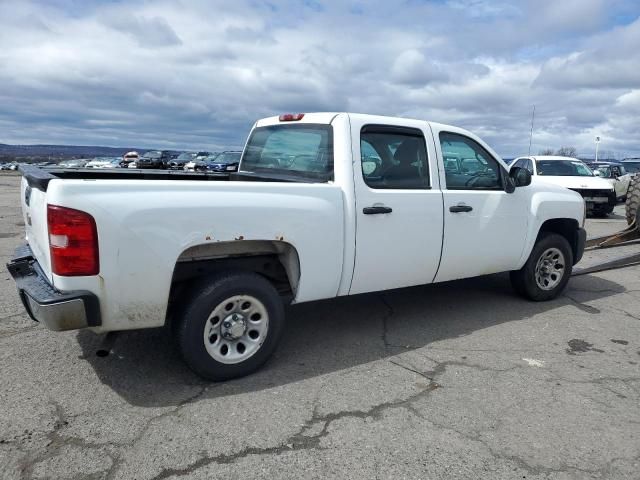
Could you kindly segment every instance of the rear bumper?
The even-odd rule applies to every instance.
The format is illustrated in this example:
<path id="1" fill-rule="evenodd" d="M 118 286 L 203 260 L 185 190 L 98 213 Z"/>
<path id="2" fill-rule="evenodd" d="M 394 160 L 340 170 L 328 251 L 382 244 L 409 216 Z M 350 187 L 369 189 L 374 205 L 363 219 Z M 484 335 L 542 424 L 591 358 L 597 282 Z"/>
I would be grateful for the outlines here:
<path id="1" fill-rule="evenodd" d="M 91 292 L 83 291 L 60 292 L 53 287 L 45 276 L 27 244 L 17 250 L 13 258 L 6 266 L 14 279 L 22 302 L 27 312 L 32 319 L 46 325 L 50 330 L 59 331 L 72 330 L 90 327 L 96 327 L 101 325 L 99 302 L 98 298 Z"/>

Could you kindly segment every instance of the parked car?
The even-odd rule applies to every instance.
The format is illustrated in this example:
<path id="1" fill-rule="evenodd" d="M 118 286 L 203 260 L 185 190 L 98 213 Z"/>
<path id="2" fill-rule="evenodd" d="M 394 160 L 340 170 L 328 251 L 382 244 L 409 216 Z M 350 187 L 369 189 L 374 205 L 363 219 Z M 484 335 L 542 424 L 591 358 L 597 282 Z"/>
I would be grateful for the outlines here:
<path id="1" fill-rule="evenodd" d="M 93 171 L 91 187 L 63 170 L 44 172 L 37 168 L 23 169 L 21 201 L 24 214 L 33 220 L 26 225 L 28 245 L 19 249 L 8 267 L 29 315 L 56 331 L 89 328 L 96 332 L 161 327 L 170 317 L 175 340 L 188 366 L 205 378 L 219 380 L 245 375 L 259 368 L 274 351 L 285 328 L 285 305 L 509 271 L 515 290 L 531 301 L 555 299 L 567 286 L 573 267 L 582 257 L 586 238 L 584 200 L 577 193 L 550 183 L 532 182 L 528 169 L 507 166 L 483 140 L 461 128 L 418 120 L 346 113 L 292 114 L 259 120 L 250 133 L 238 172 L 233 178 L 177 175 L 158 179 L 143 174 L 105 182 Z M 475 159 L 479 165 L 473 172 L 445 172 L 442 151 L 451 152 L 461 159 Z M 380 165 L 360 154 L 364 150 L 374 151 Z M 178 214 L 179 222 L 167 220 Z"/>
<path id="2" fill-rule="evenodd" d="M 605 179 L 613 186 L 616 193 L 617 200 L 623 202 L 626 200 L 627 193 L 629 186 L 631 175 L 627 173 L 623 165 L 617 162 L 594 162 L 589 165 L 595 175 Z"/>
<path id="3" fill-rule="evenodd" d="M 201 164 L 196 164 L 195 169 L 197 171 L 224 172 L 237 172 L 242 152 L 232 151 L 227 151 L 219 154 L 208 157 L 203 160 Z"/>
<path id="4" fill-rule="evenodd" d="M 118 168 L 121 161 L 120 157 L 96 157 L 96 158 L 86 163 L 85 168 L 101 169 L 110 168 Z"/>
<path id="5" fill-rule="evenodd" d="M 185 164 L 184 170 L 189 171 L 195 171 L 196 164 L 203 162 L 207 158 L 217 155 L 217 153 L 213 153 L 204 151 L 201 151 L 196 153 L 193 159 Z"/>
<path id="6" fill-rule="evenodd" d="M 640 173 L 640 158 L 629 158 L 622 160 L 621 163 L 625 168 L 625 169 L 628 173 L 633 175 L 634 174 Z"/>
<path id="7" fill-rule="evenodd" d="M 128 168 L 132 163 L 136 163 L 139 159 L 139 155 L 137 151 L 131 151 L 124 154 L 121 161 L 120 162 L 120 167 L 124 168 Z"/>
<path id="8" fill-rule="evenodd" d="M 511 165 L 527 169 L 535 179 L 548 183 L 552 183 L 570 189 L 582 195 L 586 204 L 586 211 L 588 215 L 605 216 L 612 212 L 616 204 L 616 194 L 614 188 L 607 180 L 595 176 L 585 163 L 576 158 L 556 156 L 532 156 L 516 158 Z"/>
<path id="9" fill-rule="evenodd" d="M 183 152 L 174 159 L 169 162 L 168 168 L 171 170 L 183 170 L 186 164 L 193 160 L 195 158 L 196 154 L 192 152 Z"/>
<path id="10" fill-rule="evenodd" d="M 136 162 L 137 168 L 145 168 L 166 169 L 170 160 L 170 152 L 166 151 L 153 150 L 144 153 Z"/>
<path id="11" fill-rule="evenodd" d="M 63 161 L 58 164 L 59 167 L 70 168 L 81 168 L 86 166 L 89 161 L 88 159 L 73 159 L 69 160 Z"/>

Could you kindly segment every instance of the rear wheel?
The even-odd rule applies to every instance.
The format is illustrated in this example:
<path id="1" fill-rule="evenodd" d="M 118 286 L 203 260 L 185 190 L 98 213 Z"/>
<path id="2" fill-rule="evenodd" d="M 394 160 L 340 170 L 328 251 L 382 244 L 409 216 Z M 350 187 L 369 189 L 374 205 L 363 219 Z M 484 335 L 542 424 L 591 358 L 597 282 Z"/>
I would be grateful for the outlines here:
<path id="1" fill-rule="evenodd" d="M 177 326 L 177 341 L 184 360 L 194 372 L 207 379 L 219 381 L 243 376 L 253 372 L 265 363 L 275 349 L 282 333 L 284 322 L 284 306 L 278 293 L 271 283 L 259 275 L 253 273 L 237 272 L 229 272 L 211 278 L 208 283 L 197 288 L 190 303 L 185 309 Z"/>
<path id="2" fill-rule="evenodd" d="M 631 178 L 627 194 L 625 205 L 625 211 L 626 217 L 628 224 L 632 224 L 634 220 L 638 217 L 638 208 L 640 204 L 640 174 L 636 174 Z"/>
<path id="3" fill-rule="evenodd" d="M 511 272 L 510 276 L 513 287 L 518 293 L 531 300 L 538 301 L 550 300 L 558 296 L 564 289 L 571 275 L 573 262 L 573 256 L 571 248 L 566 238 L 558 234 L 550 232 L 543 232 L 533 248 L 529 258 L 523 267 L 519 270 Z"/>

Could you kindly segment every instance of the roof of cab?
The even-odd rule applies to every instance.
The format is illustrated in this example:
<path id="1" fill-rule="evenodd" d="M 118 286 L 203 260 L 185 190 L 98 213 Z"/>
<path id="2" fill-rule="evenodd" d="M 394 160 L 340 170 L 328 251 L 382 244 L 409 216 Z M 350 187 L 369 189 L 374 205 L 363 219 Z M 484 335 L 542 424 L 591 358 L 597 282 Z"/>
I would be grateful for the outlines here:
<path id="1" fill-rule="evenodd" d="M 577 161 L 581 162 L 583 161 L 577 158 L 564 156 L 544 155 L 534 155 L 536 156 L 522 157 L 523 158 L 531 158 L 535 160 L 564 160 Z"/>
<path id="2" fill-rule="evenodd" d="M 446 129 L 450 129 L 465 130 L 454 126 L 428 121 L 430 120 L 403 117 L 368 114 L 348 112 L 299 112 L 304 115 L 301 120 L 280 121 L 280 116 L 275 116 L 263 118 L 257 121 L 255 125 L 256 127 L 272 125 L 283 123 L 306 123 L 329 124 L 334 120 L 336 116 L 343 114 L 352 117 L 368 118 L 373 122 L 390 122 L 394 123 L 400 120 L 410 122 L 430 123 L 435 126 Z M 298 112 L 289 112 L 295 114 Z"/>
<path id="3" fill-rule="evenodd" d="M 280 122 L 279 116 L 274 116 L 261 119 L 256 122 L 256 127 L 273 125 L 283 123 L 290 123 L 294 124 L 303 123 L 330 124 L 332 121 L 338 114 L 337 112 L 313 112 L 309 113 L 304 113 L 302 120 Z"/>

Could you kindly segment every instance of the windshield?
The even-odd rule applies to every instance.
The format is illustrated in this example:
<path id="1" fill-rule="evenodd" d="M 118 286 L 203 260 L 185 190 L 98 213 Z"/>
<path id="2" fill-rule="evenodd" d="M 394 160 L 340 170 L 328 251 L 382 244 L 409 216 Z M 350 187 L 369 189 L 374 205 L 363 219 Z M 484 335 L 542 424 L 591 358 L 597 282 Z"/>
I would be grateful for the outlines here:
<path id="1" fill-rule="evenodd" d="M 306 124 L 280 125 L 254 128 L 242 158 L 242 171 L 258 173 L 272 173 L 327 181 L 333 178 L 332 126 L 328 125 Z"/>
<path id="2" fill-rule="evenodd" d="M 592 171 L 582 162 L 578 160 L 537 160 L 536 162 L 538 175 L 547 176 L 593 176 Z"/>
<path id="3" fill-rule="evenodd" d="M 241 152 L 226 152 L 228 153 L 223 153 L 215 157 L 215 162 L 218 163 L 235 163 L 239 162 L 241 156 Z"/>
<path id="4" fill-rule="evenodd" d="M 187 152 L 180 154 L 177 158 L 177 160 L 181 160 L 181 161 L 185 160 L 187 161 L 191 160 L 194 156 L 194 154 L 189 152 Z"/>
<path id="5" fill-rule="evenodd" d="M 163 154 L 159 151 L 149 151 L 144 154 L 143 157 L 148 158 L 157 159 L 155 158 L 160 158 L 162 155 Z"/>
<path id="6" fill-rule="evenodd" d="M 611 167 L 606 165 L 599 165 L 601 166 L 597 166 L 593 169 L 598 171 L 601 177 L 605 178 L 609 178 L 612 176 Z"/>

